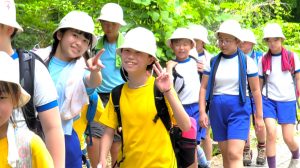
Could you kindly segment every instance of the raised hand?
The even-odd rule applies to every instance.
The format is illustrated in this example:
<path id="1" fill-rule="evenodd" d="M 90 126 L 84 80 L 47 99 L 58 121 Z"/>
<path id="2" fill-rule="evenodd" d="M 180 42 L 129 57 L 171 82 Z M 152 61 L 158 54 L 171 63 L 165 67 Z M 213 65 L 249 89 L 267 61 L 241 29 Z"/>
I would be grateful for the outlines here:
<path id="1" fill-rule="evenodd" d="M 100 56 L 103 54 L 104 50 L 105 49 L 101 49 L 94 57 L 88 59 L 87 62 L 87 69 L 91 71 L 92 72 L 99 72 L 101 69 L 105 67 L 100 60 Z"/>
<path id="2" fill-rule="evenodd" d="M 170 74 L 166 72 L 166 71 L 165 67 L 164 70 L 159 63 L 157 60 L 153 66 L 153 68 L 154 70 L 157 75 L 156 81 L 156 85 L 161 92 L 164 93 L 170 91 L 171 87 L 172 87 L 172 83 Z"/>

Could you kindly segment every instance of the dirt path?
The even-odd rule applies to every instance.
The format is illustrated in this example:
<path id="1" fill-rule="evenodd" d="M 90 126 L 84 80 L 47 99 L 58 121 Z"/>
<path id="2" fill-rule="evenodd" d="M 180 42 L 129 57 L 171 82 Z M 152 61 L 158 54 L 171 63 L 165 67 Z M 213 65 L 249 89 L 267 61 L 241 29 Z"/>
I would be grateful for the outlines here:
<path id="1" fill-rule="evenodd" d="M 283 141 L 282 137 L 281 128 L 282 127 L 278 126 L 277 131 L 277 147 L 276 145 L 277 154 L 276 159 L 278 168 L 287 168 L 289 164 L 291 156 L 291 154 L 287 146 Z M 255 162 L 256 162 L 257 151 L 255 145 L 256 141 L 254 137 L 255 137 L 254 132 L 252 129 L 250 133 L 252 138 L 251 147 L 253 154 L 252 165 L 245 168 L 254 168 L 259 167 L 266 168 L 268 167 L 267 164 L 264 166 L 256 166 Z M 220 155 L 213 157 L 211 168 L 222 168 L 222 156 Z M 296 139 L 299 144 L 300 141 L 300 129 L 296 134 Z"/>

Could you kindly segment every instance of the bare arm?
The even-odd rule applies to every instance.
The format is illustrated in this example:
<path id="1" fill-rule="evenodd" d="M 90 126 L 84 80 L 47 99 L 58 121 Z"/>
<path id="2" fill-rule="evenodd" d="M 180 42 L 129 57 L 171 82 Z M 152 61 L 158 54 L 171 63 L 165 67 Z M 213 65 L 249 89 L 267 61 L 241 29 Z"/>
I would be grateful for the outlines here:
<path id="1" fill-rule="evenodd" d="M 262 92 L 264 81 L 264 79 L 260 78 L 259 79 L 260 89 Z"/>
<path id="2" fill-rule="evenodd" d="M 209 76 L 205 75 L 202 76 L 201 84 L 199 100 L 199 105 L 200 111 L 199 109 L 200 115 L 200 120 L 199 118 L 200 124 L 201 126 L 207 128 L 208 126 L 208 117 L 206 113 L 206 93 L 207 87 Z"/>
<path id="3" fill-rule="evenodd" d="M 110 150 L 112 144 L 115 131 L 114 129 L 109 127 L 105 126 L 104 133 L 102 137 L 101 136 L 100 151 L 100 157 L 98 166 L 104 168 L 105 168 L 107 163 L 106 164 L 106 160 L 108 153 Z M 100 165 L 102 166 L 99 166 Z"/>
<path id="4" fill-rule="evenodd" d="M 261 86 L 258 77 L 251 77 L 249 78 L 248 79 L 249 83 L 252 94 L 252 95 L 254 99 L 256 110 L 256 121 L 255 125 L 258 129 L 262 129 L 264 127 L 263 116 L 262 107 L 262 103 L 261 88 L 260 90 Z"/>
<path id="5" fill-rule="evenodd" d="M 65 147 L 64 134 L 62 129 L 61 120 L 59 112 L 58 107 L 56 107 L 39 113 L 39 117 L 41 121 L 42 126 L 45 137 L 46 146 L 50 153 L 52 157 L 54 162 L 54 166 L 57 168 L 61 168 L 65 167 Z"/>
<path id="6" fill-rule="evenodd" d="M 164 93 L 165 98 L 168 100 L 172 109 L 174 114 L 174 118 L 176 119 L 177 124 L 183 132 L 184 131 L 188 131 L 191 127 L 191 125 L 189 117 L 178 98 L 177 99 L 177 95 L 174 89 L 171 89 L 171 90 Z"/>

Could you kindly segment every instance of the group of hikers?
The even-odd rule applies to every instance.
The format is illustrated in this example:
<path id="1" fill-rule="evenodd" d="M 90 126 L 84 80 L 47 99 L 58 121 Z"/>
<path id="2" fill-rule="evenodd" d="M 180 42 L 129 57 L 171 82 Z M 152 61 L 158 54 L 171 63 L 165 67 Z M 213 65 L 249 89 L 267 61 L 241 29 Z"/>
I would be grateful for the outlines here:
<path id="1" fill-rule="evenodd" d="M 87 167 L 104 168 L 110 165 L 114 167 L 170 167 L 211 168 L 212 152 L 212 139 L 217 142 L 222 156 L 224 168 L 236 168 L 252 165 L 252 151 L 250 147 L 250 124 L 252 119 L 257 139 L 257 153 L 256 164 L 262 166 L 267 163 L 269 168 L 276 168 L 276 136 L 277 124 L 281 125 L 283 139 L 291 152 L 290 168 L 300 168 L 299 145 L 295 140 L 296 104 L 300 82 L 300 64 L 298 56 L 284 47 L 285 37 L 278 23 L 270 23 L 265 26 L 263 32 L 263 39 L 269 50 L 264 53 L 253 50 L 257 43 L 254 33 L 249 29 L 242 29 L 240 24 L 234 20 L 225 20 L 215 33 L 220 53 L 213 57 L 205 48 L 209 43 L 207 29 L 200 25 L 177 28 L 167 40 L 166 45 L 173 51 L 174 59 L 166 62 L 166 67 L 161 66 L 156 54 L 157 49 L 156 38 L 149 29 L 141 27 L 131 28 L 124 37 L 120 30 L 125 24 L 122 7 L 115 3 L 108 3 L 103 6 L 97 19 L 101 25 L 104 35 L 98 39 L 94 32 L 94 21 L 87 13 L 80 11 L 72 11 L 64 16 L 52 34 L 54 43 L 47 48 L 33 49 L 29 52 L 13 48 L 12 43 L 14 36 L 24 31 L 16 19 L 16 9 L 14 0 L 0 1 L 0 158 L 0 167 L 52 167 L 81 168 L 84 163 Z M 110 153 L 110 164 L 107 158 Z"/>

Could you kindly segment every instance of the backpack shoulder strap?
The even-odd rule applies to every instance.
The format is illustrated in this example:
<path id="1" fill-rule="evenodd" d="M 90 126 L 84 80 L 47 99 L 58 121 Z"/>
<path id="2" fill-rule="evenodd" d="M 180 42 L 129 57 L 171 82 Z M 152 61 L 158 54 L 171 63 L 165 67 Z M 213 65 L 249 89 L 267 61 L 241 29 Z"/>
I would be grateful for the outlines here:
<path id="1" fill-rule="evenodd" d="M 86 131 L 88 131 L 88 136 L 90 136 L 90 142 L 88 143 L 89 147 L 91 145 L 93 145 L 91 134 L 91 128 L 90 124 L 94 119 L 97 109 L 98 100 L 98 96 L 97 92 L 92 92 L 94 93 L 89 96 L 89 103 L 86 115 L 86 118 L 88 122 L 87 123 Z"/>
<path id="2" fill-rule="evenodd" d="M 96 113 L 98 101 L 98 96 L 97 92 L 95 92 L 89 96 L 89 103 L 86 117 L 88 122 L 92 122 L 94 119 Z"/>
<path id="3" fill-rule="evenodd" d="M 290 51 L 288 49 L 288 57 L 289 63 L 291 66 L 290 72 L 293 78 L 295 77 L 295 67 L 294 54 Z"/>
<path id="4" fill-rule="evenodd" d="M 122 123 L 120 111 L 120 100 L 122 89 L 124 84 L 121 84 L 114 88 L 111 93 L 112 95 L 112 101 L 114 105 L 114 109 L 117 115 L 118 125 L 117 133 L 120 135 L 121 139 L 121 147 L 122 157 L 120 161 L 116 161 L 116 163 L 112 163 L 114 168 L 116 165 L 120 166 L 120 163 L 124 161 L 125 158 L 124 153 L 124 146 L 122 130 Z"/>
<path id="5" fill-rule="evenodd" d="M 114 105 L 115 112 L 117 113 L 117 117 L 119 126 L 117 127 L 122 127 L 122 124 L 120 112 L 120 108 L 119 104 L 120 100 L 121 92 L 124 84 L 122 84 L 116 87 L 112 90 L 112 101 Z"/>
<path id="6" fill-rule="evenodd" d="M 22 108 L 23 113 L 26 123 L 30 130 L 31 129 L 35 129 L 36 127 L 36 121 L 35 108 L 33 102 L 34 88 L 35 68 L 35 57 L 28 52 L 20 49 L 17 50 L 17 51 L 19 59 L 19 67 L 20 83 L 23 88 L 31 95 L 30 101 L 23 107 Z"/>
<path id="7" fill-rule="evenodd" d="M 199 79 L 201 83 L 202 77 L 202 73 L 198 71 Z M 195 57 L 191 56 L 188 56 L 197 63 L 198 63 L 198 61 Z"/>
<path id="8" fill-rule="evenodd" d="M 172 70 L 173 80 L 173 84 L 175 87 L 177 79 L 181 79 L 179 80 L 182 81 L 179 85 L 181 85 L 178 91 L 177 92 L 179 95 L 181 93 L 185 86 L 184 80 L 182 75 L 181 75 L 177 72 L 175 67 L 177 66 L 174 66 Z"/>
<path id="9" fill-rule="evenodd" d="M 157 112 L 157 113 L 153 120 L 156 123 L 159 117 L 161 119 L 165 127 L 168 131 L 171 129 L 172 125 L 170 117 L 166 103 L 164 97 L 163 93 L 160 92 L 156 85 L 154 85 L 154 92 L 155 104 Z"/>

